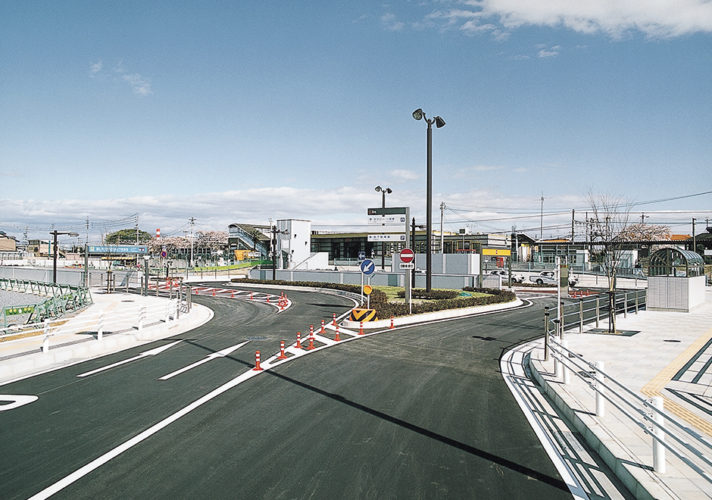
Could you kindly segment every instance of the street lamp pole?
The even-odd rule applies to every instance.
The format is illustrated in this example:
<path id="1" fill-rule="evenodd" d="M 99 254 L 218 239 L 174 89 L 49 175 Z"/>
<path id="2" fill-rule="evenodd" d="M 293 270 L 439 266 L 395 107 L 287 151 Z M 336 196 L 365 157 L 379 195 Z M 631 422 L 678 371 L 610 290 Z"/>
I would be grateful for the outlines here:
<path id="1" fill-rule="evenodd" d="M 50 231 L 50 234 L 53 235 L 53 283 L 56 284 L 57 282 L 57 264 L 58 252 L 57 248 L 58 242 L 58 235 L 68 235 L 72 237 L 77 237 L 78 233 L 74 232 L 70 232 L 53 230 L 54 231 Z"/>
<path id="2" fill-rule="evenodd" d="M 439 115 L 432 119 L 428 119 L 422 109 L 419 108 L 412 113 L 413 118 L 417 120 L 425 119 L 427 126 L 427 190 L 426 213 L 426 291 L 431 291 L 432 279 L 432 125 L 435 124 L 437 128 L 442 128 L 446 123 Z"/>
<path id="3" fill-rule="evenodd" d="M 382 208 L 385 208 L 385 200 L 386 194 L 392 193 L 392 189 L 388 187 L 384 188 L 380 186 L 376 186 L 375 191 L 382 193 Z M 386 269 L 385 268 L 385 242 L 382 242 L 381 249 L 382 256 L 381 263 L 382 270 Z"/>

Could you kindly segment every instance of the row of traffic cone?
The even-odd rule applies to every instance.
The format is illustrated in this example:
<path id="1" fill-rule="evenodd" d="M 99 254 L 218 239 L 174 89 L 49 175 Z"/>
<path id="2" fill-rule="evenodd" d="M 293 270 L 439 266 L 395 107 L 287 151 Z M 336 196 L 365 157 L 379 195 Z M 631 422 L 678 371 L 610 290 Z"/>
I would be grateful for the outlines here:
<path id="1" fill-rule="evenodd" d="M 310 325 L 309 340 L 308 346 L 305 350 L 312 350 L 316 349 L 314 342 L 314 325 Z M 280 353 L 277 357 L 277 359 L 283 360 L 288 358 L 285 352 L 285 340 L 280 340 Z M 256 351 L 254 371 L 262 371 L 261 362 L 260 351 Z M 333 324 L 335 327 L 335 333 L 334 342 L 341 342 L 339 326 L 336 322 L 334 313 L 333 318 Z M 301 342 L 301 332 L 297 332 L 295 349 L 303 349 Z M 358 335 L 364 335 L 363 325 L 363 321 L 361 321 L 359 327 L 359 331 Z M 320 333 L 325 333 L 325 323 L 322 319 Z M 394 319 L 391 315 L 391 320 L 390 329 L 394 329 Z M 287 300 L 283 293 L 280 299 L 280 306 L 282 298 L 283 299 Z"/>

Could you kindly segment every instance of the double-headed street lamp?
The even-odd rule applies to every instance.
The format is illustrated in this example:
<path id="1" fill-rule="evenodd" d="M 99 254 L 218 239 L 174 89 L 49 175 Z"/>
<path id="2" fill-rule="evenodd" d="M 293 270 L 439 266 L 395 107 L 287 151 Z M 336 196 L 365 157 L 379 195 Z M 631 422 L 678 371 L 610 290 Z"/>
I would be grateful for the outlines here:
<path id="1" fill-rule="evenodd" d="M 387 187 L 383 189 L 380 185 L 375 187 L 375 192 L 382 192 L 382 208 L 385 208 L 385 198 L 386 194 L 391 194 L 392 192 L 391 188 Z M 382 242 L 382 246 L 381 250 L 382 254 L 382 263 L 381 261 L 382 271 L 385 267 L 385 242 Z"/>
<path id="2" fill-rule="evenodd" d="M 80 235 L 75 232 L 71 232 L 52 230 L 54 231 L 50 231 L 50 234 L 53 235 L 53 283 L 56 284 L 57 282 L 57 260 L 58 252 L 57 248 L 58 242 L 58 235 L 68 235 L 72 237 L 76 237 Z"/>
<path id="3" fill-rule="evenodd" d="M 426 291 L 431 291 L 432 273 L 432 125 L 435 124 L 437 128 L 441 128 L 445 125 L 445 121 L 439 115 L 432 119 L 428 119 L 422 109 L 418 108 L 412 113 L 413 119 L 418 120 L 425 119 L 427 126 L 427 193 L 426 216 L 426 275 Z"/>

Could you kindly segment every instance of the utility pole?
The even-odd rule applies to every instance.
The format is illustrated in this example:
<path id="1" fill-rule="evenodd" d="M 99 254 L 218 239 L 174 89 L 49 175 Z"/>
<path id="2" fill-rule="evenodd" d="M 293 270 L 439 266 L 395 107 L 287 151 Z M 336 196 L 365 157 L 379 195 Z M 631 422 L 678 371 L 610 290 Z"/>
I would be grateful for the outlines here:
<path id="1" fill-rule="evenodd" d="M 575 209 L 572 209 L 571 229 L 571 241 L 572 245 L 574 243 L 575 235 Z"/>
<path id="2" fill-rule="evenodd" d="M 541 203 L 540 208 L 540 239 L 544 240 L 543 239 L 543 206 L 544 202 L 543 191 L 540 200 Z"/>
<path id="3" fill-rule="evenodd" d="M 191 227 L 191 238 L 190 257 L 189 266 L 193 268 L 193 253 L 194 235 L 193 231 L 194 225 L 196 219 L 194 217 L 190 217 L 189 220 Z"/>
<path id="4" fill-rule="evenodd" d="M 445 203 L 441 201 L 440 208 L 441 213 L 440 222 L 440 253 L 444 255 L 444 236 L 443 227 L 444 215 Z"/>
<path id="5" fill-rule="evenodd" d="M 693 217 L 692 219 L 692 223 L 693 243 L 693 252 L 696 252 L 696 231 L 695 226 L 696 218 Z"/>
<path id="6" fill-rule="evenodd" d="M 87 215 L 86 222 L 86 237 L 85 244 L 84 267 L 84 287 L 88 289 L 88 273 L 89 275 L 88 266 L 88 250 L 89 228 L 89 219 Z"/>
<path id="7" fill-rule="evenodd" d="M 136 221 L 135 229 L 136 231 L 136 245 L 138 248 L 139 242 L 139 226 L 138 222 L 139 218 L 137 214 Z M 136 253 L 136 269 L 138 269 L 139 265 L 139 255 L 140 254 Z M 127 280 L 128 282 L 128 278 L 127 276 Z"/>
<path id="8" fill-rule="evenodd" d="M 276 226 L 272 225 L 270 220 L 271 243 L 272 249 L 272 258 L 273 266 L 272 280 L 275 281 L 276 279 Z"/>

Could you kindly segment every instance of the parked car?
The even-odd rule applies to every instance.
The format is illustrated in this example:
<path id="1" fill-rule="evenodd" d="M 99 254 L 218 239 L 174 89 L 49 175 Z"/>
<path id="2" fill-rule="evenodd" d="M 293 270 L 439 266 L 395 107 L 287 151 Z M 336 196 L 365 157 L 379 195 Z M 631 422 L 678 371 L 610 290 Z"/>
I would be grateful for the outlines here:
<path id="1" fill-rule="evenodd" d="M 499 270 L 494 270 L 490 271 L 490 275 L 497 275 L 501 276 L 503 280 L 509 280 L 509 272 L 505 270 L 497 269 Z M 524 276 L 520 274 L 517 274 L 513 272 L 511 278 L 513 283 L 522 283 L 524 280 Z"/>
<path id="2" fill-rule="evenodd" d="M 543 271 L 538 274 L 529 277 L 530 281 L 539 285 L 550 284 L 555 285 L 557 284 L 556 275 L 555 271 Z M 578 282 L 578 278 L 573 275 L 569 275 L 569 286 L 575 286 Z"/>

